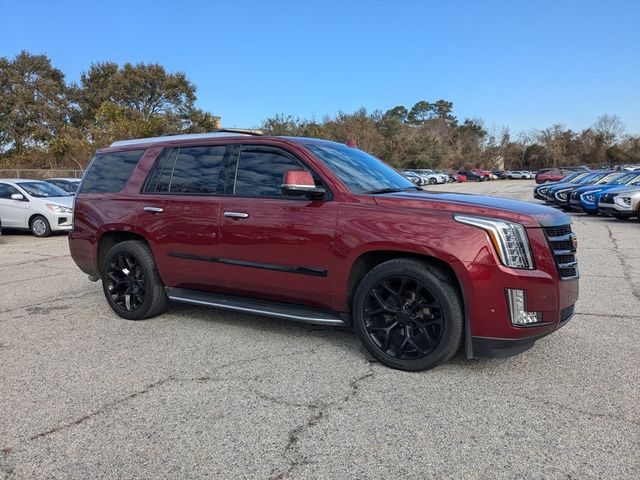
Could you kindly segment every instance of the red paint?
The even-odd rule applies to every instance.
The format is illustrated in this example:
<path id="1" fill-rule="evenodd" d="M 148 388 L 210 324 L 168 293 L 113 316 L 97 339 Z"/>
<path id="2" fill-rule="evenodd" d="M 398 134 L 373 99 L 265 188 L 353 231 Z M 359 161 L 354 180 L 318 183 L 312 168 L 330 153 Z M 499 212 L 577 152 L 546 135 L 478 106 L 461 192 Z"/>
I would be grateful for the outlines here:
<path id="1" fill-rule="evenodd" d="M 224 139 L 163 142 L 149 147 L 122 192 L 115 194 L 79 194 L 76 201 L 75 226 L 69 237 L 71 254 L 78 266 L 88 274 L 99 275 L 98 248 L 101 237 L 108 232 L 129 232 L 143 237 L 149 244 L 156 261 L 160 276 L 165 285 L 251 296 L 321 307 L 340 312 L 349 312 L 347 293 L 352 267 L 361 255 L 374 251 L 396 252 L 398 256 L 417 256 L 432 257 L 448 264 L 455 273 L 464 291 L 472 335 L 502 338 L 524 338 L 557 328 L 560 310 L 575 303 L 578 297 L 578 280 L 560 281 L 553 259 L 539 222 L 559 214 L 545 207 L 493 198 L 444 194 L 355 195 L 296 139 L 264 137 L 233 137 Z M 299 158 L 323 180 L 332 197 L 327 201 L 312 201 L 300 197 L 273 199 L 226 196 L 149 195 L 140 193 L 144 181 L 161 149 L 167 146 L 245 143 L 280 146 Z M 502 266 L 484 230 L 455 222 L 454 213 L 485 216 L 517 222 L 526 226 L 536 265 L 536 270 L 518 270 Z M 526 289 L 529 310 L 543 311 L 546 327 L 514 328 L 509 321 L 504 288 Z M 223 258 L 278 265 L 311 267 L 328 271 L 325 277 L 172 257 L 167 254 L 175 251 L 199 257 Z M 246 219 L 228 218 L 222 215 L 228 211 L 248 213 Z M 143 212 L 144 205 L 164 208 L 163 214 Z"/>

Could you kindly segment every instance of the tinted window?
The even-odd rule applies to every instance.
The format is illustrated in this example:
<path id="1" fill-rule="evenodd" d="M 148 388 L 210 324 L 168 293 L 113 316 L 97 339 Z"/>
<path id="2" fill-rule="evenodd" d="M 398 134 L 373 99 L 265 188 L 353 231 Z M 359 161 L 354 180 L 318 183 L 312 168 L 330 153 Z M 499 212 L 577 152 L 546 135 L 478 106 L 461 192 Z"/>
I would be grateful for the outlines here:
<path id="1" fill-rule="evenodd" d="M 220 173 L 226 148 L 225 146 L 204 146 L 202 147 L 184 147 L 166 150 L 159 159 L 147 182 L 145 192 L 161 193 L 212 194 L 217 192 Z"/>
<path id="2" fill-rule="evenodd" d="M 0 183 L 0 198 L 9 199 L 11 199 L 11 195 L 20 193 L 16 188 L 10 185 Z"/>
<path id="3" fill-rule="evenodd" d="M 131 174 L 144 152 L 144 150 L 99 154 L 95 156 L 91 166 L 85 176 L 82 188 L 82 193 L 111 193 L 118 192 L 123 189 Z"/>
<path id="4" fill-rule="evenodd" d="M 261 151 L 256 149 L 244 148 L 241 152 L 237 169 L 234 193 L 240 196 L 263 196 L 278 197 L 282 196 L 281 187 L 285 171 L 307 169 L 294 159 L 274 151 Z"/>

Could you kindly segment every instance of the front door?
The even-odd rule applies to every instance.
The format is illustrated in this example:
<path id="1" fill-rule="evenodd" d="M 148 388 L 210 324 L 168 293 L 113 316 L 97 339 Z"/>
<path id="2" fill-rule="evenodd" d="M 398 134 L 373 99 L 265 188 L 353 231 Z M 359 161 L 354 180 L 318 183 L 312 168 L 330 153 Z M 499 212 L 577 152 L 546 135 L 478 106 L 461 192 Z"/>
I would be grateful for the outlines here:
<path id="1" fill-rule="evenodd" d="M 235 168 L 235 182 L 228 182 L 227 195 L 221 202 L 221 217 L 220 260 L 227 287 L 236 293 L 278 301 L 300 303 L 320 307 L 328 307 L 331 303 L 330 283 L 332 276 L 332 248 L 337 218 L 337 203 L 329 200 L 310 200 L 304 197 L 288 197 L 281 193 L 284 171 L 308 169 L 302 162 L 289 152 L 278 148 L 244 145 L 240 150 Z"/>
<path id="2" fill-rule="evenodd" d="M 4 228 L 28 228 L 27 212 L 29 204 L 25 194 L 12 185 L 0 181 L 0 219 Z M 11 198 L 11 194 L 23 194 L 24 200 L 15 200 Z"/>

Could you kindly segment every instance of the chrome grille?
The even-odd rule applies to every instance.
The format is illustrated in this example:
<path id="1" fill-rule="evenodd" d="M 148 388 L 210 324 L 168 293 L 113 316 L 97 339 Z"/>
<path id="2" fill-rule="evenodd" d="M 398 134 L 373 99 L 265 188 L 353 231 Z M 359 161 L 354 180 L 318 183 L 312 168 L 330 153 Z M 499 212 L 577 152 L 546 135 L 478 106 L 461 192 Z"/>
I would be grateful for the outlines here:
<path id="1" fill-rule="evenodd" d="M 579 275 L 576 256 L 576 250 L 573 239 L 574 235 L 570 225 L 561 225 L 559 226 L 543 227 L 550 248 L 553 254 L 559 276 L 562 280 L 577 278 Z"/>

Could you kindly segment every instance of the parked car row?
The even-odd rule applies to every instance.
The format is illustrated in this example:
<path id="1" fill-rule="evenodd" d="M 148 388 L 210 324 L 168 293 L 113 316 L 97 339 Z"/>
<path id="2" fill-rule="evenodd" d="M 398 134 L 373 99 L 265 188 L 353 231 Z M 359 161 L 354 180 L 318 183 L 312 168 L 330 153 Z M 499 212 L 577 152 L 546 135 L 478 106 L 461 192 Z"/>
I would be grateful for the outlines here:
<path id="1" fill-rule="evenodd" d="M 26 179 L 0 179 L 0 220 L 4 228 L 8 229 L 29 230 L 37 237 L 46 237 L 57 231 L 69 231 L 72 227 L 73 199 L 76 189 L 71 193 L 59 187 L 52 181 L 46 181 Z M 70 188 L 73 184 L 75 179 L 53 179 Z M 77 189 L 78 180 L 74 188 Z"/>
<path id="2" fill-rule="evenodd" d="M 534 198 L 540 199 L 550 204 L 568 211 L 574 211 L 593 215 L 600 214 L 613 216 L 620 219 L 627 219 L 635 216 L 640 219 L 639 202 L 640 204 L 640 170 L 599 170 L 584 172 L 576 172 L 557 182 L 540 185 L 534 189 Z"/>
<path id="3" fill-rule="evenodd" d="M 404 170 L 400 172 L 404 177 L 410 180 L 414 184 L 419 186 L 449 183 L 452 181 L 449 174 L 428 169 L 417 169 L 415 170 Z"/>

